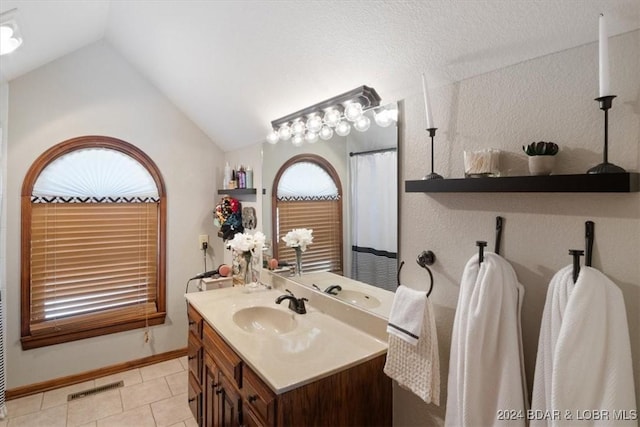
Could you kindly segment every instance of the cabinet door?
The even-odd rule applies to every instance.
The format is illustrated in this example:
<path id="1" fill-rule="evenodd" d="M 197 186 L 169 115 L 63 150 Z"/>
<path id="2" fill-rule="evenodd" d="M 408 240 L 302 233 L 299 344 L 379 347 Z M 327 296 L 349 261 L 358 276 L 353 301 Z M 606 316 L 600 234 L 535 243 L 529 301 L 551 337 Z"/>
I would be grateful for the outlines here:
<path id="1" fill-rule="evenodd" d="M 210 356 L 206 353 L 204 367 L 203 408 L 204 427 L 211 427 L 219 425 L 218 421 L 219 415 L 218 403 L 221 390 L 220 384 L 218 379 L 219 373 L 219 369 Z"/>
<path id="2" fill-rule="evenodd" d="M 240 394 L 226 376 L 221 372 L 219 372 L 219 376 L 221 392 L 219 395 L 219 408 L 220 412 L 219 417 L 219 422 L 218 426 L 223 427 L 239 427 L 242 423 L 242 400 Z"/>

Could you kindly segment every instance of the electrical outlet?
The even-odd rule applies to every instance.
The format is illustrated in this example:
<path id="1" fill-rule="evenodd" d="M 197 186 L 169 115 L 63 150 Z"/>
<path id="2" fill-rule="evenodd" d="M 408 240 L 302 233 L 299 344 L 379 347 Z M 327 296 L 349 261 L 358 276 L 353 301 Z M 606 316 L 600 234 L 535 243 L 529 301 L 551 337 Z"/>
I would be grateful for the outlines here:
<path id="1" fill-rule="evenodd" d="M 202 250 L 205 244 L 208 246 L 208 242 L 209 236 L 206 234 L 201 234 L 203 235 L 199 235 L 198 243 L 199 245 L 199 249 Z"/>

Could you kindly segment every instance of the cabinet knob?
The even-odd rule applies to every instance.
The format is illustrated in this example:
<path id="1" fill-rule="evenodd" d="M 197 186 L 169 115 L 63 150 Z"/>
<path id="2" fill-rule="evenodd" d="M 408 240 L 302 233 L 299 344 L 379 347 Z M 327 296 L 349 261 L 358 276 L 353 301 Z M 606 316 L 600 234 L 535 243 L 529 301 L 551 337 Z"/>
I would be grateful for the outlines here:
<path id="1" fill-rule="evenodd" d="M 224 390 L 223 388 L 219 388 L 214 392 L 218 395 L 221 394 Z"/>
<path id="2" fill-rule="evenodd" d="M 196 397 L 192 397 L 188 399 L 188 402 L 191 403 L 195 401 L 196 399 Z"/>
<path id="3" fill-rule="evenodd" d="M 211 384 L 211 387 L 214 388 L 218 387 L 220 384 L 221 383 L 215 382 Z"/>
<path id="4" fill-rule="evenodd" d="M 188 360 L 192 360 L 195 359 L 196 356 L 188 356 Z"/>
<path id="5" fill-rule="evenodd" d="M 258 398 L 258 396 L 256 395 L 252 395 L 248 397 L 248 402 L 251 403 L 255 402 Z"/>
<path id="6" fill-rule="evenodd" d="M 189 325 L 193 325 L 197 323 L 196 322 L 192 320 L 191 319 L 188 323 Z"/>

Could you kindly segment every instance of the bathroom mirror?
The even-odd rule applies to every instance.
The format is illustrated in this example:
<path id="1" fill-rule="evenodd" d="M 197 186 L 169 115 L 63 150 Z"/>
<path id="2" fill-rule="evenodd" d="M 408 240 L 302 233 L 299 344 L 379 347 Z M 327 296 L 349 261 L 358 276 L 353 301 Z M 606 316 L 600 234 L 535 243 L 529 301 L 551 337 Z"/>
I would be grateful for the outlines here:
<path id="1" fill-rule="evenodd" d="M 338 285 L 343 289 L 335 288 L 329 293 L 344 301 L 386 316 L 390 307 L 396 285 L 398 238 L 397 214 L 398 162 L 398 120 L 385 127 L 376 124 L 376 114 L 385 111 L 398 112 L 398 103 L 392 103 L 366 112 L 372 125 L 363 133 L 353 129 L 345 137 L 334 134 L 331 139 L 295 146 L 289 141 L 281 141 L 276 144 L 263 143 L 262 183 L 265 189 L 262 206 L 264 233 L 271 244 L 270 253 L 291 266 L 295 265 L 295 252 L 283 244 L 282 237 L 293 228 L 315 228 L 310 224 L 319 216 L 328 217 L 330 209 L 338 212 L 327 222 L 335 222 L 334 234 L 329 237 L 323 224 L 314 231 L 314 242 L 302 255 L 303 272 L 301 276 L 293 276 L 292 269 L 284 268 L 278 273 L 298 282 L 324 292 L 329 286 Z M 333 242 L 333 248 L 328 247 L 329 241 Z"/>

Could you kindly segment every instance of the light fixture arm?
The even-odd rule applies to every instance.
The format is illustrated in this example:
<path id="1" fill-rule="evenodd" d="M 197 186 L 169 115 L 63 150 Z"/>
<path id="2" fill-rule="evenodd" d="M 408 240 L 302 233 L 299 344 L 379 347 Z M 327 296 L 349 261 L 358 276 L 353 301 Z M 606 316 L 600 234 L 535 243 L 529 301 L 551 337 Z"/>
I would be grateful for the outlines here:
<path id="1" fill-rule="evenodd" d="M 296 119 L 304 118 L 314 113 L 320 113 L 325 110 L 332 107 L 337 108 L 341 107 L 343 103 L 352 102 L 359 102 L 365 110 L 376 107 L 380 105 L 381 98 L 373 88 L 366 86 L 362 86 L 336 96 L 275 120 L 271 122 L 273 129 L 276 129 L 283 124 L 292 122 Z"/>

